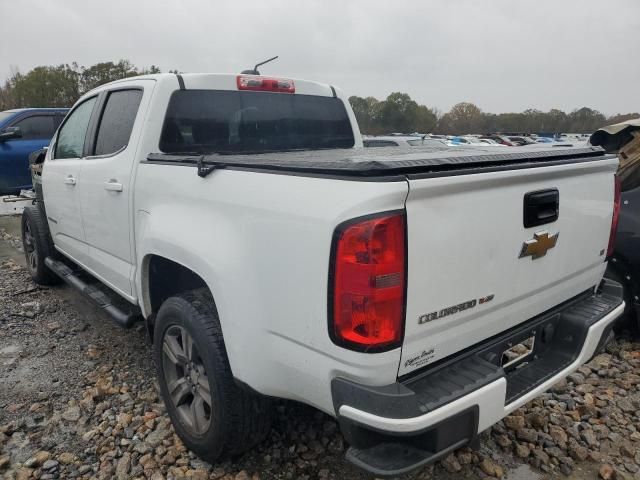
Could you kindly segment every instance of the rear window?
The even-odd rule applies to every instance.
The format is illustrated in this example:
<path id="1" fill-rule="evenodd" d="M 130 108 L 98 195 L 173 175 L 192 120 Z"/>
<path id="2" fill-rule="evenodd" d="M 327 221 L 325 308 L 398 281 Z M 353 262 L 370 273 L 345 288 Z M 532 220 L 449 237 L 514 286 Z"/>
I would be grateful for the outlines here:
<path id="1" fill-rule="evenodd" d="M 333 148 L 349 148 L 354 146 L 353 131 L 344 105 L 339 98 L 265 92 L 201 90 L 181 90 L 173 93 L 169 103 L 160 141 L 160 150 L 166 153 L 247 153 L 269 151 L 307 150 Z"/>
<path id="2" fill-rule="evenodd" d="M 97 136 L 94 155 L 107 155 L 115 153 L 127 146 L 129 141 L 138 109 L 142 96 L 142 90 L 117 90 L 109 93 L 103 112 Z"/>

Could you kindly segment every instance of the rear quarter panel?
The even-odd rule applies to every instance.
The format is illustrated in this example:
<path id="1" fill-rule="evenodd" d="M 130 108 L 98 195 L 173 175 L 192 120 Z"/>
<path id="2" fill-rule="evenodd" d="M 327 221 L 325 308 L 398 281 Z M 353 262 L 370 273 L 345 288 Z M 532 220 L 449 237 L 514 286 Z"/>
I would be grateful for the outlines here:
<path id="1" fill-rule="evenodd" d="M 377 354 L 351 352 L 333 344 L 328 335 L 327 313 L 329 260 L 332 237 L 335 227 L 345 220 L 373 213 L 404 208 L 408 188 L 406 181 L 386 182 L 358 182 L 218 169 L 206 178 L 199 178 L 194 167 L 140 163 L 136 179 L 135 198 L 136 248 L 139 265 L 144 266 L 146 257 L 156 254 L 188 267 L 205 280 L 215 298 L 232 371 L 235 377 L 263 394 L 305 401 L 331 414 L 333 408 L 330 391 L 330 379 L 339 376 L 370 384 L 383 385 L 395 382 L 401 349 Z M 136 280 L 145 312 L 150 313 L 145 294 L 145 270 L 139 267 Z M 141 151 L 159 151 L 150 142 Z"/>

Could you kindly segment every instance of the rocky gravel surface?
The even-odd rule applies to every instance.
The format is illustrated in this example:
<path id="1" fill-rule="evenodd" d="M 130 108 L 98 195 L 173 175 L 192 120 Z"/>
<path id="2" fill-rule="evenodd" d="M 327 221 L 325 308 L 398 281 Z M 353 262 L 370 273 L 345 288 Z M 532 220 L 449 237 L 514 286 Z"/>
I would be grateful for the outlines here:
<path id="1" fill-rule="evenodd" d="M 251 452 L 210 466 L 187 451 L 172 429 L 164 406 L 159 397 L 147 334 L 141 326 L 125 332 L 68 287 L 35 287 L 24 268 L 11 258 L 0 262 L 0 478 L 13 479 L 99 478 L 202 479 L 363 479 L 372 477 L 350 466 L 344 459 L 345 443 L 334 419 L 311 408 L 291 402 L 279 402 L 273 428 L 267 440 Z M 580 370 L 481 435 L 479 449 L 464 448 L 406 478 L 507 478 L 640 479 L 640 344 L 621 340 Z M 0 231 L 1 242 L 12 236 Z"/>

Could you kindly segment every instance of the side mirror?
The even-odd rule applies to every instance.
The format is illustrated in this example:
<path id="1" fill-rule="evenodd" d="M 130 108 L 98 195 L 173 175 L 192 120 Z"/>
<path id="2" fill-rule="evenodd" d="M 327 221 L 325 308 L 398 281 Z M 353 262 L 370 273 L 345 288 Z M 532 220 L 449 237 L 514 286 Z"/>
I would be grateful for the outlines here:
<path id="1" fill-rule="evenodd" d="M 20 128 L 20 127 L 15 126 L 17 127 L 8 127 L 0 131 L 0 142 L 4 142 L 4 141 L 15 138 L 21 138 L 22 136 L 22 132 Z"/>

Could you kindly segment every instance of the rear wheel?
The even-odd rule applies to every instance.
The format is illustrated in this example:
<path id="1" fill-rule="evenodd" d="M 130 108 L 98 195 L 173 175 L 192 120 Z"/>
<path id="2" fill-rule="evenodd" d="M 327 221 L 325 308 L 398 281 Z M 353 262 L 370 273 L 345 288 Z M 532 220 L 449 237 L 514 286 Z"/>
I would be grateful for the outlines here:
<path id="1" fill-rule="evenodd" d="M 215 462 L 218 458 L 244 452 L 263 440 L 271 426 L 271 405 L 268 399 L 238 387 L 233 378 L 226 354 L 220 325 L 212 298 L 205 288 L 170 297 L 162 305 L 157 315 L 154 332 L 154 353 L 161 391 L 175 430 L 188 448 L 209 462 Z"/>
<path id="2" fill-rule="evenodd" d="M 24 209 L 22 217 L 22 240 L 27 266 L 32 277 L 35 282 L 42 285 L 49 285 L 59 283 L 61 279 L 48 268 L 44 262 L 45 258 L 54 255 L 55 249 L 50 239 L 47 223 L 43 213 L 37 206 L 29 206 Z"/>

